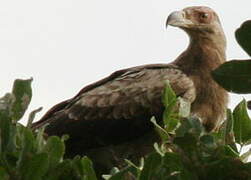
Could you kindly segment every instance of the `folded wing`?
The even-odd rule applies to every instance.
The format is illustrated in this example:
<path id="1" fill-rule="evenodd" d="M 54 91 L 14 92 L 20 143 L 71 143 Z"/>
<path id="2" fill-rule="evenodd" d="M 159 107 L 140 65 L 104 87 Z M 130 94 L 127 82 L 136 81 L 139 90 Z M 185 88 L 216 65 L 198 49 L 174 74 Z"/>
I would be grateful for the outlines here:
<path id="1" fill-rule="evenodd" d="M 193 81 L 189 78 L 180 70 L 176 67 L 171 65 L 157 64 L 156 65 L 140 66 L 115 72 L 110 76 L 102 80 L 83 88 L 74 98 L 63 102 L 54 107 L 38 122 L 33 127 L 38 127 L 46 123 L 50 123 L 46 128 L 47 135 L 58 135 L 69 134 L 72 139 L 79 139 L 84 144 L 86 149 L 113 144 L 118 144 L 138 137 L 146 133 L 152 129 L 152 125 L 149 120 L 152 116 L 156 116 L 157 119 L 161 119 L 164 108 L 162 102 L 162 93 L 165 85 L 165 81 L 169 81 L 173 89 L 178 96 L 181 96 L 191 102 L 195 100 L 195 90 Z"/>

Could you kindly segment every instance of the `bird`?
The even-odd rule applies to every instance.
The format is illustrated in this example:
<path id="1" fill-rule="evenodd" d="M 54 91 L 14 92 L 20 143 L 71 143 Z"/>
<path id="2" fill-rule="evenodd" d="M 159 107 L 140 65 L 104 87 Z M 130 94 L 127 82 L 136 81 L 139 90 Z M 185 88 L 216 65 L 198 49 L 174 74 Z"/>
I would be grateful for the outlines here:
<path id="1" fill-rule="evenodd" d="M 205 6 L 192 6 L 171 13 L 168 17 L 166 22 L 166 26 L 172 26 L 182 29 L 189 37 L 189 45 L 175 60 L 170 63 L 141 65 L 116 71 L 107 77 L 84 87 L 72 98 L 57 104 L 53 107 L 37 122 L 33 123 L 32 127 L 36 129 L 45 125 L 45 133 L 49 136 L 55 135 L 60 136 L 68 134 L 69 138 L 66 142 L 66 148 L 65 157 L 72 157 L 79 155 L 87 155 L 93 160 L 95 168 L 100 168 L 102 172 L 106 172 L 113 166 L 123 167 L 123 159 L 138 159 L 150 153 L 153 149 L 153 142 L 160 140 L 154 129 L 154 125 L 149 119 L 154 116 L 159 124 L 162 122 L 163 113 L 165 108 L 162 101 L 162 96 L 165 86 L 165 82 L 168 80 L 176 95 L 183 98 L 191 103 L 191 114 L 199 117 L 206 130 L 211 131 L 215 130 L 224 119 L 226 107 L 228 102 L 228 93 L 222 88 L 212 79 L 211 72 L 226 61 L 226 40 L 219 17 L 213 9 Z"/>

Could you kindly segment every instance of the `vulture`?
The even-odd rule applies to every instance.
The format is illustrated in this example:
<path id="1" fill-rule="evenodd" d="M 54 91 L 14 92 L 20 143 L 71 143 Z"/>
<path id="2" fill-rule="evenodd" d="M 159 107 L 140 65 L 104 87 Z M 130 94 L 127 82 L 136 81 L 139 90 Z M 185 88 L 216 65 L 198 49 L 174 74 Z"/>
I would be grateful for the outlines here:
<path id="1" fill-rule="evenodd" d="M 47 124 L 44 132 L 49 136 L 55 135 L 60 136 L 68 134 L 69 138 L 66 142 L 66 157 L 72 157 L 76 155 L 87 155 L 93 160 L 95 168 L 107 173 L 110 168 L 115 166 L 122 167 L 125 159 L 136 160 L 145 155 L 153 150 L 153 143 L 159 140 L 159 139 L 150 120 L 153 115 L 161 125 L 164 106 L 161 99 L 166 80 L 168 80 L 176 95 L 182 97 L 191 103 L 191 114 L 200 118 L 206 130 L 211 131 L 217 128 L 224 118 L 225 111 L 228 100 L 227 92 L 214 82 L 210 72 L 225 62 L 226 39 L 219 19 L 217 15 L 211 8 L 202 6 L 193 6 L 172 13 L 167 17 L 166 25 L 177 27 L 183 30 L 188 34 L 190 41 L 186 50 L 182 53 L 172 62 L 168 64 L 152 64 L 133 67 L 116 71 L 109 76 L 85 87 L 75 96 L 58 104 L 53 107 L 37 122 L 33 124 L 34 130 Z"/>

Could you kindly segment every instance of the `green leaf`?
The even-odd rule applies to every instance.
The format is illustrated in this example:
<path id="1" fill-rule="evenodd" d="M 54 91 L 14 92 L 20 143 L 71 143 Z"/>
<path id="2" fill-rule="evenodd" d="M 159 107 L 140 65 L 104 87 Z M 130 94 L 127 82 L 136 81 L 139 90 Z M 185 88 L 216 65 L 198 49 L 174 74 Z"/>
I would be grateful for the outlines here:
<path id="1" fill-rule="evenodd" d="M 31 127 L 34 119 L 35 119 L 35 115 L 42 110 L 42 107 L 39 108 L 34 110 L 29 114 L 28 124 L 27 122 L 27 127 Z"/>
<path id="2" fill-rule="evenodd" d="M 179 121 L 178 116 L 170 116 L 170 113 L 165 110 L 164 113 L 165 114 L 164 117 L 165 128 L 166 132 L 171 133 L 173 134 L 175 129 L 178 127 L 180 120 Z"/>
<path id="3" fill-rule="evenodd" d="M 164 143 L 165 142 L 169 139 L 169 136 L 165 129 L 164 129 L 159 125 L 157 123 L 155 117 L 152 117 L 150 121 L 154 124 L 155 129 Z"/>
<path id="4" fill-rule="evenodd" d="M 48 160 L 48 155 L 45 153 L 40 153 L 42 154 L 37 154 L 32 157 L 25 165 L 26 169 L 24 173 L 23 174 L 23 179 L 26 180 L 43 180 L 43 175 L 47 172 L 49 163 Z"/>
<path id="5" fill-rule="evenodd" d="M 251 138 L 251 121 L 248 115 L 247 110 L 247 104 L 245 100 L 243 100 L 237 105 L 233 112 L 234 121 L 234 125 L 233 128 L 236 142 L 242 145 L 247 143 Z"/>
<path id="6" fill-rule="evenodd" d="M 251 80 L 250 82 L 251 76 L 251 61 L 250 59 L 248 60 L 235 60 L 229 61 L 223 64 L 216 69 L 212 72 L 212 75 L 215 81 L 225 89 L 228 91 L 236 93 L 251 93 Z M 251 40 L 250 43 L 251 45 Z"/>
<path id="7" fill-rule="evenodd" d="M 233 119 L 234 121 L 233 115 L 230 109 L 227 109 L 227 116 L 225 129 L 225 133 L 226 137 L 228 133 L 229 134 L 233 132 Z"/>
<path id="8" fill-rule="evenodd" d="M 47 141 L 46 146 L 45 144 L 44 150 L 47 154 L 48 152 L 49 164 L 49 168 L 51 169 L 55 167 L 60 161 L 63 157 L 63 156 L 65 149 L 64 144 L 59 137 L 55 136 L 51 136 Z"/>
<path id="9" fill-rule="evenodd" d="M 130 166 L 133 167 L 139 171 L 141 171 L 142 167 L 143 169 L 144 163 L 144 159 L 141 160 L 141 162 L 140 166 L 138 166 L 130 160 L 126 159 L 125 158 L 125 162 Z"/>
<path id="10" fill-rule="evenodd" d="M 11 139 L 11 131 L 12 127 L 11 120 L 10 109 L 12 102 L 13 104 L 14 98 L 11 93 L 7 93 L 4 97 L 0 98 L 0 154 L 1 152 L 1 151 L 5 151 L 9 142 Z"/>
<path id="11" fill-rule="evenodd" d="M 1 113 L 0 114 L 0 154 L 5 151 L 7 151 L 7 147 L 11 139 L 11 119 L 8 115 L 8 114 L 3 112 Z"/>
<path id="12" fill-rule="evenodd" d="M 165 84 L 164 92 L 163 94 L 163 98 L 162 96 L 163 103 L 166 108 L 171 106 L 172 107 L 173 107 L 177 100 L 175 92 L 173 91 L 168 81 L 166 81 Z"/>
<path id="13" fill-rule="evenodd" d="M 220 142 L 224 145 L 226 144 L 230 144 L 234 143 L 234 139 L 233 126 L 233 115 L 230 109 L 227 109 L 227 118 L 225 122 L 223 123 L 218 132 L 218 135 L 222 142 Z"/>
<path id="14" fill-rule="evenodd" d="M 72 165 L 74 160 L 68 159 L 67 159 L 63 161 L 54 169 L 50 169 L 49 174 L 46 174 L 46 180 L 65 180 L 74 179 L 73 177 L 74 175 L 72 173 L 73 168 Z"/>
<path id="15" fill-rule="evenodd" d="M 156 141 L 154 144 L 154 148 L 157 153 L 162 156 L 164 156 L 164 155 L 167 151 L 168 150 L 166 146 L 167 145 L 163 143 L 159 145 Z"/>
<path id="16" fill-rule="evenodd" d="M 31 154 L 33 154 L 34 153 L 36 149 L 35 148 L 35 138 L 31 130 L 32 129 L 30 129 L 20 126 L 19 130 L 21 131 L 19 132 L 22 137 L 20 137 L 21 142 L 20 146 L 21 150 L 18 162 L 17 161 L 17 166 L 20 171 L 24 174 L 26 173 L 28 164 L 31 158 Z"/>
<path id="17" fill-rule="evenodd" d="M 88 180 L 97 180 L 97 178 L 95 174 L 95 170 L 94 172 L 92 161 L 87 157 L 84 157 L 80 160 L 82 161 L 85 174 L 85 178 L 83 179 Z"/>
<path id="18" fill-rule="evenodd" d="M 234 150 L 230 145 L 225 146 L 223 147 L 224 149 L 224 154 L 231 157 L 236 158 L 240 157 L 239 156 L 239 153 Z"/>
<path id="19" fill-rule="evenodd" d="M 168 81 L 166 81 L 164 91 L 162 96 L 162 100 L 165 108 L 163 115 L 164 129 L 169 133 L 173 133 L 173 132 L 177 127 L 179 123 L 179 111 L 180 110 L 180 114 L 181 113 L 185 113 L 180 109 L 177 109 L 177 105 L 178 99 L 175 94 L 175 93 L 172 89 Z"/>
<path id="20" fill-rule="evenodd" d="M 79 179 L 82 179 L 80 180 L 88 179 L 88 177 L 84 177 L 85 175 L 84 165 L 83 161 L 79 155 L 78 155 L 76 156 L 75 156 L 71 162 L 71 165 L 70 169 L 73 169 L 73 176 L 78 177 L 83 177 Z"/>
<path id="21" fill-rule="evenodd" d="M 44 134 L 45 126 L 42 127 L 37 130 L 36 137 L 36 144 L 37 150 L 38 152 L 42 152 L 45 144 Z"/>
<path id="22" fill-rule="evenodd" d="M 15 100 L 15 97 L 10 93 L 6 93 L 5 96 L 4 95 L 1 99 L 0 97 L 0 116 L 1 114 L 5 114 L 3 115 L 8 116 L 10 117 L 10 110 L 12 105 Z M 1 115 L 0 117 L 0 121 L 1 119 Z"/>
<path id="23" fill-rule="evenodd" d="M 245 21 L 241 26 L 241 27 L 236 30 L 235 35 L 237 41 L 242 48 L 251 56 L 251 20 L 247 20 L 249 21 Z"/>
<path id="24" fill-rule="evenodd" d="M 145 160 L 144 166 L 142 172 L 141 172 L 139 180 L 150 180 L 154 179 L 155 175 L 156 177 L 157 170 L 161 165 L 162 162 L 160 161 L 162 160 L 160 154 L 156 153 L 153 153 L 149 155 Z"/>
<path id="25" fill-rule="evenodd" d="M 15 100 L 14 102 L 13 102 L 11 110 L 12 114 L 12 119 L 15 121 L 17 121 L 21 119 L 29 105 L 31 100 L 32 95 L 32 91 L 31 86 L 32 79 L 24 80 L 18 79 L 16 80 L 15 80 L 12 91 L 13 96 L 14 94 Z"/>
<path id="26" fill-rule="evenodd" d="M 11 122 L 11 118 L 8 113 L 9 112 L 2 112 L 4 111 L 0 112 L 0 154 L 4 152 L 9 152 L 7 153 L 16 152 L 16 138 L 15 140 L 16 132 L 16 128 Z"/>
<path id="27" fill-rule="evenodd" d="M 233 127 L 234 119 L 233 114 L 230 109 L 227 109 L 227 115 L 226 124 L 225 133 L 225 137 L 228 138 L 228 137 L 233 135 Z M 233 141 L 232 139 L 231 144 Z M 232 138 L 231 136 L 230 138 Z"/>

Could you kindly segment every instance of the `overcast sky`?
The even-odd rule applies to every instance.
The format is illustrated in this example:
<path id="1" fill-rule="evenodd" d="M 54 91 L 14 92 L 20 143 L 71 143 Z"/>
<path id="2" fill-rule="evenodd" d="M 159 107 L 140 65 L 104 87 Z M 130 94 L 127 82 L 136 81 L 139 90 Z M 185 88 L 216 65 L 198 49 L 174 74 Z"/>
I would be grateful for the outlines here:
<path id="1" fill-rule="evenodd" d="M 0 94 L 2 95 L 11 90 L 14 79 L 34 77 L 33 86 L 33 98 L 29 111 L 42 106 L 43 110 L 38 117 L 42 115 L 52 106 L 61 101 L 72 97 L 84 86 L 108 75 L 116 70 L 137 65 L 156 63 L 168 63 L 175 59 L 188 45 L 188 36 L 182 31 L 173 27 L 165 29 L 165 22 L 168 15 L 173 11 L 194 5 L 202 5 L 211 7 L 219 14 L 228 40 L 227 59 L 244 59 L 249 58 L 237 44 L 234 37 L 234 31 L 244 21 L 251 18 L 250 1 L 245 1 L 193 0 L 79 0 L 7 0 L 0 3 L 0 57 L 1 61 L 0 80 Z M 232 107 L 242 99 L 243 95 L 233 95 L 231 99 L 230 106 Z M 246 95 L 246 99 L 251 99 L 251 95 Z"/>

